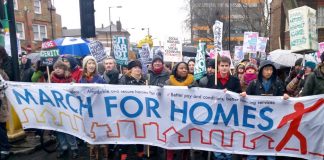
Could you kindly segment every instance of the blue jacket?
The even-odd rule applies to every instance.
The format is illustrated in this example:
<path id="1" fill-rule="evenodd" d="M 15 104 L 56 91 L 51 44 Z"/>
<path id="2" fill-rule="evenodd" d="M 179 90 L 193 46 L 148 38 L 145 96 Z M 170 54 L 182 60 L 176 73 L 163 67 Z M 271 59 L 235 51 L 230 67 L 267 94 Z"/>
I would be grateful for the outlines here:
<path id="1" fill-rule="evenodd" d="M 107 82 L 99 75 L 97 74 L 93 76 L 93 78 L 91 82 L 87 82 L 86 78 L 82 77 L 79 82 L 80 83 L 93 83 L 106 84 Z"/>

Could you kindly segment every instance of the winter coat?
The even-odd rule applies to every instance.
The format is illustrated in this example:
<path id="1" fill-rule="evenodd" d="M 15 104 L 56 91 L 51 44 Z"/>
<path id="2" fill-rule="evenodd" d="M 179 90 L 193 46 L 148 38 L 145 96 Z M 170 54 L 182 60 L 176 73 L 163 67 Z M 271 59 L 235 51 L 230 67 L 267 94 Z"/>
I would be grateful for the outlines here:
<path id="1" fill-rule="evenodd" d="M 35 71 L 32 76 L 31 79 L 32 82 L 39 82 L 43 83 L 47 81 L 46 79 L 48 78 L 45 77 L 47 73 L 45 73 L 41 71 Z"/>
<path id="2" fill-rule="evenodd" d="M 301 96 L 306 96 L 315 95 L 324 94 L 324 63 L 322 63 L 314 72 L 309 75 L 308 76 L 305 82 L 304 87 L 302 91 Z"/>
<path id="3" fill-rule="evenodd" d="M 273 96 L 283 96 L 285 88 L 283 82 L 278 79 L 277 75 L 277 71 L 275 67 L 271 61 L 266 60 L 262 62 L 261 63 L 258 76 L 258 78 L 257 79 L 252 81 L 249 85 L 246 91 L 247 95 L 256 95 Z M 262 76 L 262 71 L 265 66 L 266 66 L 269 65 L 273 67 L 273 71 L 272 75 L 269 80 L 271 80 L 271 83 L 269 91 L 266 92 L 262 84 L 263 79 Z"/>
<path id="4" fill-rule="evenodd" d="M 143 77 L 143 75 L 140 80 L 138 80 L 133 77 L 129 74 L 124 74 L 126 75 L 123 75 L 119 81 L 119 84 L 124 85 L 146 85 L 146 81 Z"/>
<path id="5" fill-rule="evenodd" d="M 305 79 L 300 79 L 300 80 L 296 77 L 286 86 L 286 90 L 289 95 L 294 97 L 299 96 L 300 92 L 304 86 L 305 82 Z"/>
<path id="6" fill-rule="evenodd" d="M 3 123 L 7 121 L 9 116 L 9 110 L 6 96 L 2 97 L 0 97 L 0 123 Z M 9 78 L 5 72 L 4 70 L 0 69 L 0 74 L 3 78 L 4 80 L 8 81 L 9 79 Z"/>
<path id="7" fill-rule="evenodd" d="M 91 81 L 87 81 L 86 77 L 82 77 L 79 82 L 80 83 L 93 83 L 106 84 L 107 83 L 99 74 L 95 74 L 92 79 Z"/>
<path id="8" fill-rule="evenodd" d="M 20 67 L 20 77 L 21 82 L 32 82 L 32 80 L 31 79 L 34 72 L 34 70 L 31 66 L 31 60 L 29 59 L 28 58 L 26 64 L 22 64 Z"/>
<path id="9" fill-rule="evenodd" d="M 74 68 L 75 69 L 71 71 L 71 76 L 73 81 L 75 82 L 79 82 L 82 77 L 82 69 L 78 66 L 77 66 Z"/>
<path id="10" fill-rule="evenodd" d="M 240 82 L 238 78 L 231 75 L 230 74 L 229 79 L 225 85 L 223 85 L 218 79 L 218 82 L 216 86 L 215 83 L 215 75 L 212 75 L 207 84 L 207 88 L 220 89 L 226 89 L 233 92 L 240 93 L 242 92 Z"/>
<path id="11" fill-rule="evenodd" d="M 72 78 L 70 74 L 69 73 L 66 75 L 61 77 L 57 76 L 54 72 L 52 72 L 51 77 L 51 83 L 68 83 L 72 82 Z"/>
<path id="12" fill-rule="evenodd" d="M 207 76 L 205 76 L 199 80 L 199 87 L 204 88 L 206 88 L 209 80 L 209 76 L 205 75 Z"/>
<path id="13" fill-rule="evenodd" d="M 169 72 L 165 71 L 165 70 L 164 68 L 160 74 L 157 74 L 152 71 L 154 70 L 150 70 L 148 71 L 149 77 L 149 85 L 153 85 L 157 86 L 162 84 L 163 86 L 168 79 L 169 79 L 169 74 L 170 76 Z"/>
<path id="14" fill-rule="evenodd" d="M 0 57 L 0 69 L 3 69 L 8 76 L 10 81 L 13 81 L 14 79 L 13 64 L 12 58 L 10 56 L 6 56 L 4 57 Z"/>
<path id="15" fill-rule="evenodd" d="M 109 72 L 105 71 L 102 76 L 103 79 L 109 84 L 118 84 L 119 78 L 119 73 L 117 69 L 114 69 L 110 71 Z"/>

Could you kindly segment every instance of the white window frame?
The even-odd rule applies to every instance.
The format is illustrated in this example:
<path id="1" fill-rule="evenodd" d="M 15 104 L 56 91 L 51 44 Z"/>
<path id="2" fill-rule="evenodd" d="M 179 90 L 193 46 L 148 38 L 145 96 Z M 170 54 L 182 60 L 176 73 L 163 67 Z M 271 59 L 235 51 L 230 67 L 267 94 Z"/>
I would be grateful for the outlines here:
<path id="1" fill-rule="evenodd" d="M 14 0 L 14 10 L 18 10 L 18 0 Z"/>
<path id="2" fill-rule="evenodd" d="M 34 12 L 37 14 L 41 14 L 42 12 L 41 0 L 34 0 L 34 5 L 33 3 L 34 7 Z M 39 11 L 36 10 L 35 3 L 38 2 L 39 4 Z"/>
<path id="3" fill-rule="evenodd" d="M 36 41 L 41 41 L 44 39 L 42 38 L 47 38 L 48 37 L 47 32 L 47 26 L 46 25 L 34 24 L 33 23 L 32 27 L 37 26 L 38 33 L 37 31 L 38 35 L 38 37 L 35 36 L 34 30 L 33 29 L 34 39 Z M 43 26 L 45 27 L 45 37 L 41 37 L 40 27 Z"/>
<path id="4" fill-rule="evenodd" d="M 20 40 L 25 40 L 25 29 L 24 29 L 24 23 L 21 22 L 16 22 L 16 26 L 19 24 L 21 24 L 21 28 L 22 28 L 22 34 L 19 34 L 19 37 L 18 37 Z M 17 33 L 19 33 L 17 32 Z M 17 27 L 16 27 L 17 28 Z M 17 30 L 17 29 L 16 29 Z"/>

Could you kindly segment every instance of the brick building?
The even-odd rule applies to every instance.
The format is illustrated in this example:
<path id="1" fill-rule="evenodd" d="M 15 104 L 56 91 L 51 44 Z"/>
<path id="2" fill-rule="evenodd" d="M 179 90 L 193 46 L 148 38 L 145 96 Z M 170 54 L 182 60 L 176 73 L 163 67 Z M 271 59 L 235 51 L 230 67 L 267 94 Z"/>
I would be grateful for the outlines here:
<path id="1" fill-rule="evenodd" d="M 111 46 L 110 27 L 110 26 L 105 27 L 103 26 L 100 28 L 96 28 L 96 37 L 94 37 L 94 39 L 100 41 L 105 47 L 109 47 Z M 128 42 L 129 42 L 130 33 L 126 30 L 121 28 L 119 30 L 117 26 L 118 25 L 116 25 L 112 23 L 111 26 L 111 33 L 112 37 L 115 36 L 123 36 L 127 38 Z M 64 27 L 63 28 L 62 33 L 62 37 L 81 37 L 81 29 L 68 29 Z"/>
<path id="2" fill-rule="evenodd" d="M 21 42 L 21 46 L 23 50 L 27 50 L 31 49 L 33 52 L 41 49 L 41 44 L 43 39 L 54 39 L 62 36 L 62 31 L 61 16 L 56 13 L 56 8 L 52 5 L 51 0 L 14 0 L 15 15 L 16 23 L 17 33 L 19 33 L 19 38 Z"/>
<path id="3" fill-rule="evenodd" d="M 322 0 L 273 0 L 271 4 L 271 16 L 270 39 L 270 51 L 272 51 L 278 49 L 290 49 L 289 24 L 288 26 L 288 10 L 306 5 L 316 10 L 317 12 L 317 18 L 318 38 L 318 42 L 324 42 L 324 1 Z"/>

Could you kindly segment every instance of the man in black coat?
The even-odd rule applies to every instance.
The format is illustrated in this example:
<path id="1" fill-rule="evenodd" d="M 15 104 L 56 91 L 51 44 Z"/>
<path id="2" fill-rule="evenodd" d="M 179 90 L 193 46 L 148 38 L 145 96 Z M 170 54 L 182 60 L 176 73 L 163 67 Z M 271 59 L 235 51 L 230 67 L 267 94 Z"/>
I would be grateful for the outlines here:
<path id="1" fill-rule="evenodd" d="M 11 58 L 7 53 L 4 47 L 2 46 L 0 46 L 0 68 L 3 69 L 8 76 L 10 81 L 13 81 L 14 79 L 12 59 Z"/>
<path id="2" fill-rule="evenodd" d="M 119 82 L 119 73 L 116 67 L 116 60 L 114 58 L 110 57 L 107 58 L 103 60 L 104 64 L 105 70 L 103 74 L 103 79 L 109 84 L 118 84 Z"/>
<path id="3" fill-rule="evenodd" d="M 216 76 L 217 78 L 217 85 L 215 85 L 215 76 L 210 76 L 209 80 L 208 81 L 207 88 L 221 89 L 225 89 L 233 92 L 240 93 L 242 92 L 240 83 L 239 79 L 231 75 L 230 74 L 230 66 L 231 62 L 229 58 L 224 56 L 222 57 L 220 57 L 218 63 L 218 71 Z"/>
<path id="4" fill-rule="evenodd" d="M 34 68 L 33 70 L 32 65 L 30 58 L 29 60 L 26 55 L 22 55 L 21 59 L 20 72 L 20 76 L 21 82 L 32 82 L 31 79 L 32 76 L 34 72 Z"/>

